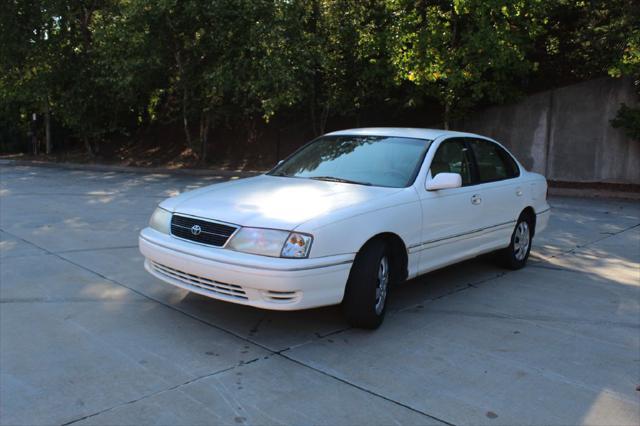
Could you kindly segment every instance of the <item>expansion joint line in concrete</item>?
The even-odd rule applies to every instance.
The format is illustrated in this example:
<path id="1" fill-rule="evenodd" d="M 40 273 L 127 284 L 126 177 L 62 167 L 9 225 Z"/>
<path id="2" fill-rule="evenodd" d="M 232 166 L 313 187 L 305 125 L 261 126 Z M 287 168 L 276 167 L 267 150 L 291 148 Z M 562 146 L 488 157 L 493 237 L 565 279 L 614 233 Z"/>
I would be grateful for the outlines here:
<path id="1" fill-rule="evenodd" d="M 258 359 L 247 362 L 236 364 L 236 365 L 194 378 L 182 383 L 157 391 L 150 393 L 129 401 L 117 404 L 113 406 L 63 423 L 61 426 L 66 426 L 71 425 L 89 418 L 95 417 L 118 408 L 136 403 L 161 394 L 178 389 L 182 387 L 199 381 L 208 378 L 230 371 L 242 365 L 256 361 Z"/>
<path id="2" fill-rule="evenodd" d="M 437 417 L 398 401 L 328 373 L 284 354 L 289 348 L 275 351 L 260 343 L 234 332 L 202 319 L 196 316 L 143 293 L 120 282 L 106 276 L 83 265 L 77 263 L 45 248 L 41 247 L 14 234 L 0 229 L 2 231 L 15 238 L 32 245 L 42 250 L 48 254 L 56 257 L 63 261 L 96 275 L 100 278 L 122 287 L 126 288 L 136 294 L 160 304 L 170 309 L 180 313 L 194 320 L 228 334 L 267 351 L 270 355 L 277 356 L 331 378 L 349 386 L 419 414 L 447 425 L 453 426 L 453 424 Z M 116 408 L 121 405 L 126 405 L 153 395 L 143 396 L 136 400 L 122 404 L 65 423 L 65 425 L 69 425 L 85 419 Z M 237 365 L 228 369 L 215 372 L 200 378 L 192 379 L 191 382 L 211 376 L 237 367 Z M 332 336 L 350 329 L 345 327 L 345 329 L 330 333 L 308 343 L 322 339 L 330 335 Z M 172 388 L 176 388 L 185 385 L 180 383 Z M 156 394 L 163 392 L 159 390 Z M 170 388 L 163 391 L 172 390 Z"/>

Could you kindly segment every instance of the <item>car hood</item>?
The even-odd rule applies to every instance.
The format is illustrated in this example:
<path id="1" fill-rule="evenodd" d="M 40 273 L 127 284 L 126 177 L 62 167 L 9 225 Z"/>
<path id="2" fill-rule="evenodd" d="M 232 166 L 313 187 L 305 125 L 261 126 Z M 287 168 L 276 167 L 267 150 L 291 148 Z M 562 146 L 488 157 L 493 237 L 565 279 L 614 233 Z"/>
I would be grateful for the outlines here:
<path id="1" fill-rule="evenodd" d="M 388 188 L 297 178 L 280 177 L 267 175 L 230 181 L 201 188 L 164 201 L 160 206 L 170 211 L 244 226 L 248 226 L 292 230 L 304 222 L 326 216 L 329 222 L 332 213 L 355 205 L 359 206 L 398 192 L 399 188 Z"/>

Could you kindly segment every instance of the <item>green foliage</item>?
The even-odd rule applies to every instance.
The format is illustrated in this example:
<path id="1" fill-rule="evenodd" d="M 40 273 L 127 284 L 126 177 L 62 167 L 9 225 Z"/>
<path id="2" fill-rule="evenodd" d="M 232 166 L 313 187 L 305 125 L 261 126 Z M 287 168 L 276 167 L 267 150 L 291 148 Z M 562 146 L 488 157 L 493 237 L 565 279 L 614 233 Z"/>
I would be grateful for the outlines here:
<path id="1" fill-rule="evenodd" d="M 445 125 L 450 109 L 457 109 L 460 113 L 484 98 L 492 102 L 503 102 L 514 97 L 519 91 L 517 79 L 534 70 L 535 64 L 527 58 L 535 37 L 542 31 L 543 9 L 539 1 L 471 0 L 458 0 L 451 2 L 415 2 L 408 0 L 396 0 L 393 4 L 396 26 L 397 42 L 393 54 L 398 80 L 409 80 L 423 92 L 437 99 L 445 108 Z"/>
<path id="2" fill-rule="evenodd" d="M 329 116 L 351 117 L 357 125 L 361 114 L 382 107 L 415 108 L 419 105 L 434 104 L 441 106 L 445 123 L 479 104 L 504 103 L 523 93 L 608 74 L 615 77 L 634 75 L 640 89 L 640 3 L 633 0 L 227 0 L 208 1 L 192 0 L 7 0 L 0 13 L 0 144 L 4 147 L 25 141 L 31 114 L 50 112 L 57 126 L 84 143 L 91 152 L 117 135 L 134 135 L 153 125 L 178 125 L 184 129 L 184 141 L 204 162 L 212 129 L 231 123 L 244 123 L 249 129 L 258 120 L 268 121 L 283 113 L 312 123 L 315 134 L 323 133 Z M 615 125 L 630 123 L 628 110 L 621 111 Z M 425 125 L 435 123 L 439 117 L 425 117 Z"/>
<path id="3" fill-rule="evenodd" d="M 627 36 L 626 42 L 622 53 L 609 69 L 609 74 L 613 77 L 620 77 L 626 75 L 632 76 L 636 89 L 636 93 L 640 96 L 640 16 L 636 15 L 636 19 L 634 22 L 634 28 Z M 640 107 L 630 107 L 623 103 L 611 123 L 614 128 L 621 128 L 629 138 L 640 141 Z M 640 13 L 640 6 L 636 6 L 636 11 Z"/>
<path id="4" fill-rule="evenodd" d="M 382 102 L 389 96 L 389 91 L 393 84 L 392 76 L 394 71 L 389 54 L 392 16 L 390 15 L 385 0 L 369 0 L 354 2 L 335 0 L 320 1 L 312 0 L 301 10 L 304 17 L 299 53 L 303 67 L 301 75 L 305 86 L 309 88 L 309 102 L 315 133 L 323 133 L 328 114 L 353 115 L 358 116 L 361 110 L 367 106 Z"/>
<path id="5" fill-rule="evenodd" d="M 628 137 L 636 141 L 640 141 L 640 108 L 636 107 L 636 108 L 629 107 L 623 103 L 617 113 L 615 118 L 611 120 L 611 125 L 615 128 L 621 128 Z"/>
<path id="6" fill-rule="evenodd" d="M 536 40 L 535 58 L 540 64 L 540 69 L 536 76 L 537 84 L 544 88 L 551 81 L 558 85 L 565 85 L 575 82 L 607 75 L 611 67 L 620 62 L 630 36 L 640 28 L 640 3 L 636 0 L 558 0 L 548 2 L 546 17 L 545 33 Z"/>

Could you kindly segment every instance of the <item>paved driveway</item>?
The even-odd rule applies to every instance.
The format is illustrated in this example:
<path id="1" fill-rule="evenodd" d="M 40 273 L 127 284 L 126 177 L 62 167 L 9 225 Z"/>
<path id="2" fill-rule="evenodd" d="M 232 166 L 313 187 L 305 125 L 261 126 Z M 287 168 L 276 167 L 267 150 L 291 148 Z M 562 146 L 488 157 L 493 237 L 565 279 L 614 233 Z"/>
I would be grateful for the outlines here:
<path id="1" fill-rule="evenodd" d="M 636 424 L 640 423 L 640 268 L 640 205 L 602 200 L 554 199 L 551 227 L 535 239 L 532 262 L 523 271 L 507 272 L 480 258 L 427 275 L 396 290 L 385 324 L 375 333 L 348 328 L 336 307 L 289 313 L 269 312 L 210 300 L 163 284 L 146 273 L 136 246 L 138 233 L 159 201 L 175 193 L 224 180 L 218 177 L 193 177 L 0 166 L 0 423 L 5 424 L 398 424 Z"/>

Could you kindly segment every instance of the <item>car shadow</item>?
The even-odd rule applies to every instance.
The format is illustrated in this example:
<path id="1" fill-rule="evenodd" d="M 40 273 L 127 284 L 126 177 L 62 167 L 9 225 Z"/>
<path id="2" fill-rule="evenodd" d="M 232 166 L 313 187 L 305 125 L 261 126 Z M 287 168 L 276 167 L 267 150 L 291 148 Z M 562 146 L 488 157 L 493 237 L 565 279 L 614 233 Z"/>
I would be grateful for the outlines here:
<path id="1" fill-rule="evenodd" d="M 345 331 L 351 328 L 344 318 L 340 305 L 296 311 L 272 311 L 215 300 L 195 293 L 189 293 L 176 304 L 177 307 L 242 337 L 275 351 L 280 351 Z M 496 266 L 491 256 L 482 256 L 422 276 L 394 286 L 389 299 L 387 315 L 392 316 L 397 312 L 432 301 L 471 287 L 489 279 L 503 275 L 506 271 Z"/>

